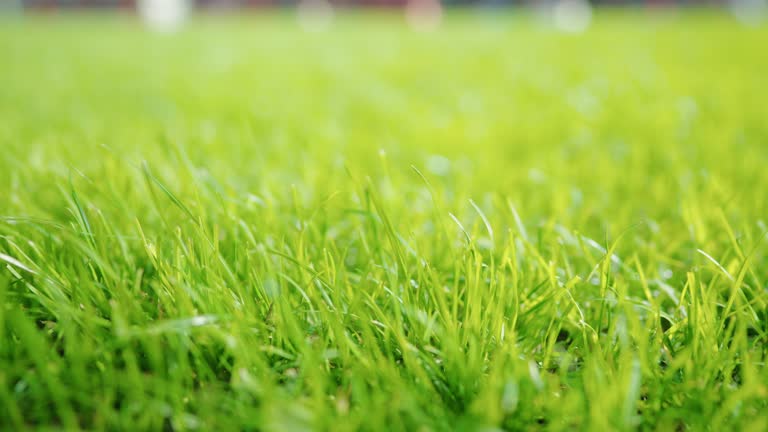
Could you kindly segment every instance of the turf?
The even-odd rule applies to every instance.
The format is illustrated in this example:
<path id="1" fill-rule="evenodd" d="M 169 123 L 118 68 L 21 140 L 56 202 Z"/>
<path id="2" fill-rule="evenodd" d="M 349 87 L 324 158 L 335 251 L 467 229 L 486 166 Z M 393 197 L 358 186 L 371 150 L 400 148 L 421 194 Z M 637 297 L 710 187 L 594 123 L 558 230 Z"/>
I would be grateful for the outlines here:
<path id="1" fill-rule="evenodd" d="M 768 192 L 768 26 L 746 27 L 722 14 L 689 10 L 681 13 L 599 12 L 590 31 L 579 35 L 558 34 L 532 15 L 455 13 L 434 33 L 411 32 L 395 14 L 349 14 L 324 33 L 301 32 L 290 15 L 198 18 L 178 34 L 151 34 L 127 15 L 4 18 L 0 34 L 0 429 L 97 430 L 768 430 L 768 314 L 766 222 Z"/>

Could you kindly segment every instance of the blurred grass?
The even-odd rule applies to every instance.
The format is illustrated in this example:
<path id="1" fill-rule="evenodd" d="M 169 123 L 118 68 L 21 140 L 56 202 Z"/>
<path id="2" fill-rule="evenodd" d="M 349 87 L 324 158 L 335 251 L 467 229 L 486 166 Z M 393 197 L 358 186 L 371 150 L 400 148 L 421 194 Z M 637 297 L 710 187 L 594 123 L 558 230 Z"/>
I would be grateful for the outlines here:
<path id="1" fill-rule="evenodd" d="M 765 225 L 768 151 L 767 27 L 748 28 L 713 12 L 634 13 L 600 12 L 587 34 L 559 35 L 530 15 L 452 13 L 437 33 L 411 32 L 397 15 L 344 14 L 327 33 L 303 33 L 289 15 L 197 18 L 178 35 L 151 34 L 128 15 L 5 18 L 0 28 L 0 282 L 0 428 L 229 430 L 526 429 L 763 430 L 767 428 Z"/>

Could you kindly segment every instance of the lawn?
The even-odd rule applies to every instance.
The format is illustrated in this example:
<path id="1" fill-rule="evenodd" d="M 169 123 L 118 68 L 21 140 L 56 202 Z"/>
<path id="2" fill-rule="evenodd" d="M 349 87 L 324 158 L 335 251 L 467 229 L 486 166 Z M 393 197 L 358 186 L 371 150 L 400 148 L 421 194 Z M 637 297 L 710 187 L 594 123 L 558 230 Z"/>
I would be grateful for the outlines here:
<path id="1" fill-rule="evenodd" d="M 768 220 L 768 26 L 746 27 L 727 15 L 710 11 L 598 12 L 591 28 L 583 34 L 558 33 L 533 14 L 452 12 L 436 32 L 412 32 L 395 13 L 344 13 L 326 32 L 302 32 L 291 14 L 198 17 L 177 34 L 147 33 L 131 15 L 30 16 L 0 20 L 0 430 L 76 430 L 468 430 L 768 430 Z"/>

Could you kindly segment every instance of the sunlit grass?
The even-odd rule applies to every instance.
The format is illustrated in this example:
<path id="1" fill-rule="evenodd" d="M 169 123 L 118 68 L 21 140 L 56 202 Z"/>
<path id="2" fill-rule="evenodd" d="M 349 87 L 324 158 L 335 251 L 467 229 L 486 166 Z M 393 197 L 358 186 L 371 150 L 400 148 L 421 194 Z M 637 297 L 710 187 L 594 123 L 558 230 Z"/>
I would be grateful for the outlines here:
<path id="1" fill-rule="evenodd" d="M 768 209 L 768 29 L 742 27 L 730 18 L 707 13 L 657 14 L 636 11 L 635 15 L 597 13 L 592 29 L 581 35 L 559 35 L 531 16 L 450 15 L 437 33 L 411 32 L 398 16 L 345 16 L 323 33 L 301 33 L 290 16 L 198 19 L 178 34 L 150 35 L 129 17 L 28 17 L 0 27 L 0 429 L 253 430 L 623 430 L 767 430 L 768 424 L 766 213 Z"/>

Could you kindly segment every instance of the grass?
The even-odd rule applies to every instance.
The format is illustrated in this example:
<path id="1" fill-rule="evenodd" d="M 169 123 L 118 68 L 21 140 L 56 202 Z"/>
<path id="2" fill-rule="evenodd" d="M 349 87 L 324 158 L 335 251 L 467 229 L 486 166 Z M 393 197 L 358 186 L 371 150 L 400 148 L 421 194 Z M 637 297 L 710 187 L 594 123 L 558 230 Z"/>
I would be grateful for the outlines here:
<path id="1" fill-rule="evenodd" d="M 344 15 L 328 33 L 301 33 L 289 16 L 199 18 L 178 35 L 147 34 L 131 18 L 74 16 L 5 20 L 0 28 L 0 393 L 0 429 L 91 430 L 768 430 L 767 306 L 768 121 L 768 27 L 745 28 L 729 17 L 709 12 L 598 14 L 592 29 L 581 35 L 560 35 L 528 16 L 452 14 L 437 33 L 412 33 L 394 15 Z"/>

